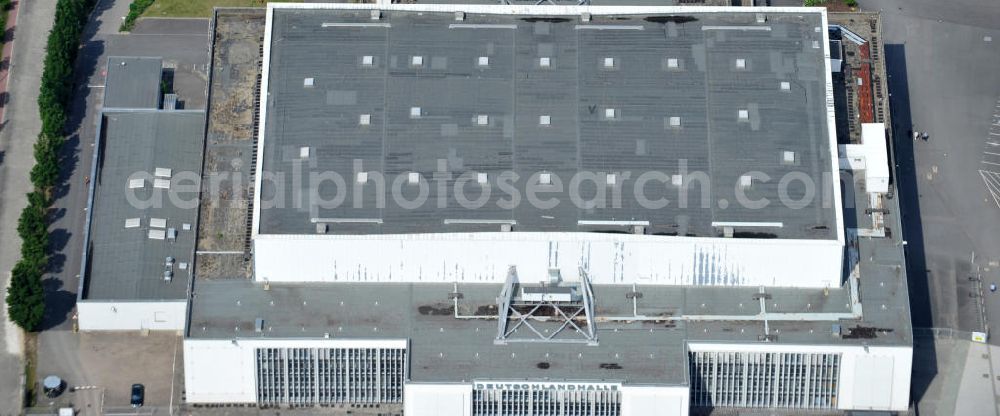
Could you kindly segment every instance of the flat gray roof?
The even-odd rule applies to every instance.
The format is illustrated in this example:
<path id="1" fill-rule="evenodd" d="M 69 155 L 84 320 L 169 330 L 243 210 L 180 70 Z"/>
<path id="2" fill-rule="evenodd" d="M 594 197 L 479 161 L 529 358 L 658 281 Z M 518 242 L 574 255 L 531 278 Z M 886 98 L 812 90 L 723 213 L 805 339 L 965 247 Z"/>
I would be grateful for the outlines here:
<path id="1" fill-rule="evenodd" d="M 828 124 L 822 15 L 818 12 L 768 13 L 766 23 L 757 23 L 755 12 L 691 12 L 680 15 L 594 15 L 588 23 L 575 16 L 492 15 L 467 13 L 461 22 L 452 13 L 383 11 L 381 20 L 372 21 L 369 10 L 310 10 L 274 9 L 261 170 L 278 178 L 263 180 L 259 195 L 282 206 L 259 210 L 259 234 L 315 234 L 317 222 L 330 222 L 330 233 L 355 234 L 497 231 L 501 222 L 514 223 L 513 231 L 624 231 L 621 221 L 648 221 L 647 234 L 721 236 L 723 230 L 712 223 L 782 223 L 781 227 L 761 227 L 735 237 L 836 239 L 839 224 L 822 179 L 833 170 Z M 310 195 L 308 172 L 337 172 L 352 189 L 357 163 L 370 181 L 356 191 L 327 181 L 315 191 L 325 200 L 346 197 L 338 206 L 319 207 L 295 195 Z M 779 203 L 778 180 L 793 171 L 813 181 L 818 196 L 803 208 L 793 208 Z M 526 182 L 542 171 L 562 180 L 562 190 L 543 194 L 560 202 L 553 208 L 536 207 L 525 199 Z M 621 206 L 581 206 L 571 201 L 569 181 L 581 171 L 596 174 L 579 188 L 580 200 L 591 200 L 601 190 L 611 196 L 620 187 Z M 736 195 L 741 176 L 752 170 L 764 173 L 772 180 L 754 183 L 744 192 L 749 200 L 771 199 L 768 209 L 742 208 Z M 393 180 L 399 180 L 398 194 L 412 201 L 422 191 L 407 181 L 412 171 L 428 182 L 425 204 L 413 209 L 400 207 L 393 197 Z M 633 192 L 638 178 L 648 172 L 664 173 L 667 184 L 655 180 L 642 187 L 646 200 L 669 199 L 666 208 L 644 206 Z M 482 195 L 478 173 L 485 173 L 491 192 L 481 207 L 465 209 L 454 194 L 455 183 L 465 181 L 465 197 L 473 201 Z M 505 171 L 520 175 L 511 184 L 523 197 L 513 210 L 497 206 L 509 196 L 497 181 Z M 671 177 L 686 168 L 688 173 L 687 207 L 682 207 Z M 788 195 L 796 200 L 808 192 L 801 182 L 792 181 Z M 690 172 L 706 173 L 711 183 L 702 185 Z M 387 184 L 379 190 L 374 172 L 385 174 Z M 438 187 L 442 169 L 446 195 Z M 420 107 L 420 117 L 411 117 L 412 107 Z M 609 188 L 605 174 L 617 176 Z"/>
<path id="2" fill-rule="evenodd" d="M 162 73 L 162 57 L 132 57 L 112 56 L 108 58 L 103 107 L 107 109 L 117 108 L 122 109 L 155 109 L 160 107 L 160 84 Z"/>
<path id="3" fill-rule="evenodd" d="M 88 268 L 83 300 L 184 300 L 186 296 L 193 257 L 199 192 L 196 181 L 200 179 L 205 119 L 204 111 L 156 111 L 104 112 L 102 122 L 101 145 L 90 235 Z M 172 281 L 167 282 L 164 278 L 167 257 L 174 257 Z M 157 176 L 157 168 L 170 169 L 170 176 Z M 132 188 L 131 179 L 139 179 L 142 183 L 141 188 Z M 176 240 L 165 236 L 171 228 L 176 231 Z M 126 223 L 130 219 L 138 222 L 134 227 Z M 156 239 L 150 237 L 161 232 L 165 234 Z M 157 188 L 164 185 L 163 181 L 169 182 L 169 188 Z M 181 263 L 187 263 L 187 270 L 181 269 Z"/>
<path id="4" fill-rule="evenodd" d="M 765 330 L 761 321 L 598 322 L 598 346 L 574 343 L 512 343 L 496 346 L 497 319 L 456 319 L 449 294 L 456 289 L 451 284 L 331 283 L 305 284 L 270 284 L 269 288 L 241 279 L 225 280 L 199 281 L 195 284 L 188 337 L 192 339 L 289 338 L 320 339 L 325 337 L 351 339 L 405 338 L 409 340 L 410 376 L 413 381 L 455 382 L 480 378 L 499 379 L 520 379 L 615 380 L 638 384 L 687 384 L 686 341 L 758 343 Z M 905 296 L 872 316 L 859 321 L 768 322 L 776 343 L 824 345 L 907 345 L 912 341 L 908 325 L 906 301 Z M 709 315 L 753 315 L 759 311 L 758 288 L 637 286 L 643 296 L 638 303 L 638 314 L 652 316 Z M 846 289 L 819 290 L 768 288 L 768 312 L 848 313 L 849 294 Z M 496 314 L 496 300 L 502 284 L 459 284 L 456 290 L 462 295 L 458 312 L 463 315 Z M 633 289 L 627 285 L 595 285 L 595 308 L 597 316 L 631 316 L 632 304 L 625 294 Z M 856 326 L 872 329 L 872 336 L 856 339 L 832 334 L 833 324 L 842 324 L 845 333 Z M 263 332 L 254 332 L 255 319 L 264 319 Z M 544 371 L 537 366 L 543 362 L 550 364 Z M 524 327 L 522 337 L 531 335 Z"/>

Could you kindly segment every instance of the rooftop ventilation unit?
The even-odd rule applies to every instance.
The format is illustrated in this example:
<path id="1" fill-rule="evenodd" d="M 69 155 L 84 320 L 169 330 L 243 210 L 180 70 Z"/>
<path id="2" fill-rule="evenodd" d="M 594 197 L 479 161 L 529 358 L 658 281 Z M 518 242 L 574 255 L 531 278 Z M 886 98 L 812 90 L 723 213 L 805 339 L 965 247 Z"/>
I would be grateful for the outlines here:
<path id="1" fill-rule="evenodd" d="M 751 176 L 749 175 L 742 175 L 739 181 L 740 187 L 744 189 L 748 188 L 752 186 L 753 180 Z"/>
<path id="2" fill-rule="evenodd" d="M 163 278 L 165 282 L 169 282 L 172 281 L 173 273 L 171 270 L 164 270 L 163 274 Z"/>
<path id="3" fill-rule="evenodd" d="M 616 184 L 616 175 L 612 173 L 610 173 L 606 175 L 606 184 L 609 186 L 615 186 Z"/>
<path id="4" fill-rule="evenodd" d="M 591 15 L 589 12 L 585 12 L 581 14 L 581 21 L 584 22 L 590 22 L 591 20 Z"/>
<path id="5" fill-rule="evenodd" d="M 530 302 L 571 302 L 578 301 L 582 298 L 577 292 L 576 287 L 562 286 L 522 286 L 520 300 Z M 555 269 L 555 279 L 559 279 L 558 269 Z M 550 274 L 550 279 L 554 276 Z"/>
<path id="6" fill-rule="evenodd" d="M 465 20 L 465 13 L 461 11 L 457 11 L 454 15 L 454 19 L 457 21 L 461 21 Z"/>
<path id="7" fill-rule="evenodd" d="M 254 331 L 260 333 L 258 332 L 262 332 L 263 328 L 264 320 L 261 318 L 256 318 L 255 320 Z"/>
<path id="8" fill-rule="evenodd" d="M 379 10 L 371 10 L 370 15 L 371 20 L 379 20 L 381 17 L 381 11 Z"/>
<path id="9" fill-rule="evenodd" d="M 166 236 L 167 240 L 171 242 L 175 242 L 177 237 L 177 232 L 176 228 L 168 228 L 166 231 Z"/>
<path id="10" fill-rule="evenodd" d="M 328 225 L 325 223 L 316 223 L 316 233 L 319 234 L 326 234 L 328 229 Z"/>
<path id="11" fill-rule="evenodd" d="M 617 112 L 617 110 L 613 108 L 606 108 L 605 111 L 604 115 L 606 119 L 612 119 L 616 118 Z"/>

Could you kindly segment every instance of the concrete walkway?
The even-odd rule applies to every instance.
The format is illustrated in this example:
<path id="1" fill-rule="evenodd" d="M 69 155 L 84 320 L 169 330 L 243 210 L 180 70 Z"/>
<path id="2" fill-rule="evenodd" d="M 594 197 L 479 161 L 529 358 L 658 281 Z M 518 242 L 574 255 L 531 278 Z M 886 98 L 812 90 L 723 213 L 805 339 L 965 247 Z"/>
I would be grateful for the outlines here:
<path id="1" fill-rule="evenodd" d="M 36 101 L 40 83 L 40 77 L 47 35 L 52 27 L 56 0 L 20 1 L 18 6 L 17 29 L 14 35 L 14 46 L 9 68 L 7 99 L 3 124 L 0 128 L 0 241 L 4 241 L 0 256 L 0 287 L 7 287 L 9 272 L 19 258 L 20 242 L 16 232 L 17 220 L 26 203 L 26 195 L 31 189 L 28 173 L 33 164 L 33 146 L 40 129 L 40 120 Z M 15 415 L 20 413 L 22 399 L 20 380 L 23 367 L 20 349 L 20 334 L 8 325 L 0 325 L 0 338 L 4 338 L 4 348 L 0 348 L 0 415 Z M 7 322 L 5 306 L 2 321 Z"/>

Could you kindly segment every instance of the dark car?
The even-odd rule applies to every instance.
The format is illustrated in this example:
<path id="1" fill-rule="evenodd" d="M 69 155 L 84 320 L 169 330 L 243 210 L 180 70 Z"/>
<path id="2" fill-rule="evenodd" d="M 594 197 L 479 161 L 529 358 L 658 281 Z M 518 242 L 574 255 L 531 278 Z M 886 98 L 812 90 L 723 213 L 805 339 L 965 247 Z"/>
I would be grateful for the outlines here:
<path id="1" fill-rule="evenodd" d="M 131 404 L 133 408 L 137 408 L 143 406 L 144 402 L 144 386 L 141 384 L 133 384 L 131 388 Z"/>

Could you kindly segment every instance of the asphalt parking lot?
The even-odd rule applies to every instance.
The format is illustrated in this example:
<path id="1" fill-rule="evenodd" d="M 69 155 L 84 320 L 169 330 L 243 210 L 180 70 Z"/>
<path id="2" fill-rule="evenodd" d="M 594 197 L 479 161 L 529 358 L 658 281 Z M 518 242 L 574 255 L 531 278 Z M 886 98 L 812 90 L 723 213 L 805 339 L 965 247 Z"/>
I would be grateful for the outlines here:
<path id="1" fill-rule="evenodd" d="M 145 414 L 156 408 L 166 409 L 171 405 L 179 405 L 183 379 L 182 337 L 175 333 L 154 332 L 144 336 L 138 333 L 96 332 L 76 334 L 63 340 L 64 344 L 58 347 L 73 351 L 70 366 L 78 367 L 67 372 L 66 362 L 53 362 L 43 359 L 39 361 L 38 370 L 39 378 L 52 374 L 63 377 L 68 386 L 81 389 L 74 392 L 68 390 L 56 399 L 40 398 L 37 407 L 57 408 L 68 405 L 78 410 L 80 415 L 133 412 L 130 403 L 130 386 L 136 382 L 145 385 Z"/>
<path id="2" fill-rule="evenodd" d="M 978 278 L 987 286 L 1000 278 L 995 265 L 1000 259 L 1000 209 L 987 191 L 979 172 L 984 156 L 984 148 L 1000 91 L 1000 3 L 988 0 L 959 0 L 944 8 L 940 3 L 926 0 L 861 2 L 867 9 L 882 10 L 888 76 L 899 178 L 897 184 L 902 206 L 908 259 L 913 325 L 917 327 L 953 328 L 965 331 L 982 331 L 990 321 L 1000 324 L 1000 294 L 980 293 Z M 928 133 L 930 139 L 914 141 L 909 134 L 910 129 Z M 981 294 L 986 307 L 985 323 L 980 305 Z"/>

